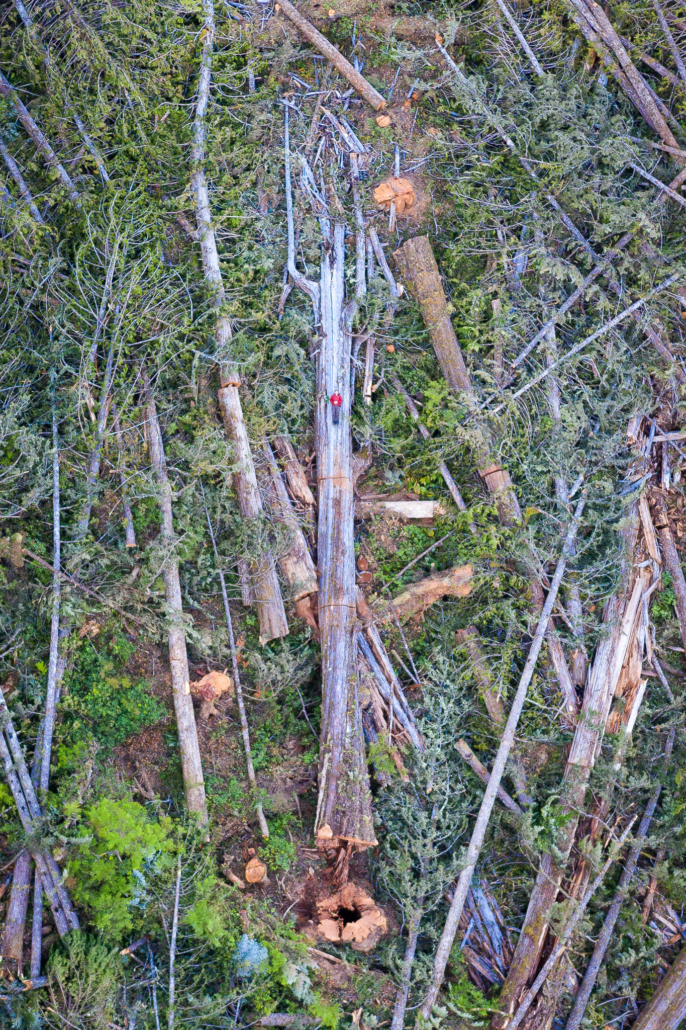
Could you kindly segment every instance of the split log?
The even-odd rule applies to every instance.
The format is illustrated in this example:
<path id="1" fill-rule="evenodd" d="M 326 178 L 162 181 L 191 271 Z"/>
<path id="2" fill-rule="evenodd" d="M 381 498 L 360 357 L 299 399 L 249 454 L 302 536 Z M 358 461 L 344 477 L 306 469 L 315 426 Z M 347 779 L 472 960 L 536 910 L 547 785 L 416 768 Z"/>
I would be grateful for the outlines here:
<path id="1" fill-rule="evenodd" d="M 655 528 L 658 536 L 664 561 L 664 566 L 672 578 L 672 584 L 676 599 L 676 605 L 682 641 L 686 648 L 686 581 L 677 549 L 671 531 L 666 504 L 663 495 L 655 489 L 652 495 Z"/>
<path id="2" fill-rule="evenodd" d="M 208 818 L 201 755 L 193 704 L 190 692 L 190 679 L 185 635 L 183 625 L 183 609 L 178 560 L 174 552 L 176 541 L 173 518 L 171 487 L 168 476 L 164 447 L 155 403 L 144 371 L 146 403 L 147 435 L 151 462 L 158 486 L 158 502 L 162 519 L 161 538 L 168 551 L 163 571 L 168 618 L 167 628 L 172 689 L 179 741 L 186 804 L 189 812 L 197 815 L 200 822 L 205 823 Z"/>
<path id="3" fill-rule="evenodd" d="M 490 780 L 490 774 L 469 746 L 464 740 L 460 739 L 455 746 L 461 756 L 485 784 L 488 784 Z M 506 808 L 518 816 L 523 816 L 523 811 L 520 807 L 500 785 L 497 791 L 497 797 Z"/>
<path id="4" fill-rule="evenodd" d="M 274 438 L 274 446 L 283 463 L 289 489 L 294 499 L 304 505 L 313 508 L 315 504 L 315 499 L 310 488 L 303 468 L 288 437 L 281 435 Z"/>
<path id="5" fill-rule="evenodd" d="M 214 334 L 221 365 L 218 399 L 227 436 L 233 445 L 238 468 L 234 475 L 234 484 L 242 517 L 247 520 L 261 517 L 262 505 L 239 394 L 240 378 L 234 365 L 226 358 L 232 334 L 230 318 L 222 311 L 226 298 L 212 218 L 208 187 L 204 169 L 206 138 L 206 112 L 210 96 L 213 46 L 215 37 L 214 6 L 212 0 L 203 0 L 204 21 L 202 34 L 203 46 L 193 129 L 191 190 L 194 196 L 197 231 L 205 279 L 212 294 L 212 303 L 218 314 Z M 252 582 L 251 597 L 256 606 L 260 625 L 260 643 L 288 635 L 288 626 L 272 553 L 268 551 L 258 562 L 248 562 Z"/>
<path id="6" fill-rule="evenodd" d="M 376 110 L 386 107 L 386 101 L 378 92 L 350 63 L 333 44 L 328 41 L 288 0 L 278 0 L 275 10 L 280 10 L 299 30 L 312 45 L 317 49 L 333 64 L 364 99 Z"/>
<path id="7" fill-rule="evenodd" d="M 284 526 L 287 535 L 288 547 L 277 557 L 283 578 L 289 589 L 290 598 L 296 602 L 318 591 L 317 572 L 303 532 L 293 508 L 269 443 L 265 441 L 263 449 L 270 475 L 270 489 L 272 496 L 272 514 L 274 521 Z"/>
<path id="8" fill-rule="evenodd" d="M 388 681 L 372 650 L 371 646 L 365 638 L 364 633 L 360 633 L 357 640 L 361 653 L 368 668 L 373 675 L 376 687 L 384 701 L 390 714 L 390 718 L 403 732 L 411 744 L 418 750 L 424 750 L 424 745 L 422 739 L 418 732 L 413 719 L 396 695 L 392 683 Z"/>
<path id="9" fill-rule="evenodd" d="M 21 978 L 23 962 L 23 943 L 31 882 L 31 857 L 29 851 L 25 850 L 20 853 L 15 862 L 4 931 L 0 948 L 0 953 L 11 973 Z"/>
<path id="10" fill-rule="evenodd" d="M 392 603 L 401 621 L 405 621 L 411 617 L 423 613 L 426 609 L 446 596 L 465 597 L 471 593 L 473 573 L 472 566 L 466 565 L 453 568 L 446 571 L 433 573 L 421 581 L 409 585 L 403 592 L 393 599 Z"/>
<path id="11" fill-rule="evenodd" d="M 27 109 L 4 74 L 0 70 L 0 93 L 12 103 L 19 119 L 48 166 L 54 170 L 75 206 L 81 208 L 81 202 L 79 194 L 72 180 L 60 162 L 45 136 L 29 113 Z"/>
<path id="12" fill-rule="evenodd" d="M 515 738 L 516 730 L 543 641 L 569 557 L 573 549 L 579 523 L 585 506 L 586 498 L 585 492 L 578 504 L 565 539 L 561 556 L 558 562 L 520 680 L 494 761 L 490 779 L 485 792 L 469 843 L 465 865 L 461 871 L 442 934 L 435 953 L 431 984 L 420 1010 L 423 1019 L 428 1019 L 436 1002 L 473 875 L 481 851 L 499 787 Z"/>
<path id="13" fill-rule="evenodd" d="M 563 778 L 563 800 L 569 816 L 556 841 L 556 851 L 563 857 L 559 863 L 550 853 L 544 854 L 529 902 L 523 926 L 499 1001 L 500 1012 L 492 1020 L 493 1030 L 505 1030 L 536 968 L 548 929 L 550 912 L 556 900 L 567 860 L 571 852 L 591 773 L 606 724 L 609 711 L 627 653 L 634 624 L 640 608 L 643 591 L 641 579 L 632 572 L 631 565 L 638 529 L 638 517 L 635 508 L 622 533 L 626 550 L 622 585 L 604 607 L 603 622 L 609 631 L 599 643 L 590 673 Z"/>
<path id="14" fill-rule="evenodd" d="M 446 514 L 446 509 L 437 501 L 432 500 L 400 501 L 393 501 L 377 500 L 372 502 L 366 501 L 361 501 L 356 504 L 355 509 L 356 516 L 363 519 L 386 513 L 392 514 L 409 521 L 413 520 L 432 519 Z"/>
<path id="15" fill-rule="evenodd" d="M 673 963 L 667 974 L 633 1025 L 632 1030 L 678 1030 L 686 1013 L 686 948 L 684 948 Z"/>

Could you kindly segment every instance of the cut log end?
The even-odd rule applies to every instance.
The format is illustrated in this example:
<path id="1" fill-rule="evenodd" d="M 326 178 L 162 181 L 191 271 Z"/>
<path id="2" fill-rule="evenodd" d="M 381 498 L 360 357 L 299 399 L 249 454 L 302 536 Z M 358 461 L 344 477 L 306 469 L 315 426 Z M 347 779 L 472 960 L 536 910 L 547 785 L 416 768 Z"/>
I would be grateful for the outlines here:
<path id="1" fill-rule="evenodd" d="M 318 919 L 315 931 L 318 939 L 330 943 L 338 943 L 349 944 L 355 951 L 368 952 L 372 950 L 387 931 L 387 918 L 372 897 L 352 881 L 345 884 L 341 889 L 317 904 L 317 913 Z"/>

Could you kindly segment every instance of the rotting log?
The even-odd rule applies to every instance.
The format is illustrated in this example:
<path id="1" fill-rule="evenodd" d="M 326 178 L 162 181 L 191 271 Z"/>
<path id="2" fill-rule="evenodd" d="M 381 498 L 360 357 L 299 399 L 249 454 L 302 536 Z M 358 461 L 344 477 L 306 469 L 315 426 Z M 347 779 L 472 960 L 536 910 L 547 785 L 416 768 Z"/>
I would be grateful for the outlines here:
<path id="1" fill-rule="evenodd" d="M 27 850 L 23 850 L 16 859 L 13 872 L 13 877 L 2 941 L 0 945 L 0 953 L 8 969 L 12 974 L 21 976 L 23 961 L 23 944 L 31 882 L 31 855 Z"/>
<path id="2" fill-rule="evenodd" d="M 490 774 L 486 768 L 463 739 L 459 739 L 456 743 L 455 748 L 461 756 L 486 785 L 490 779 Z M 497 791 L 497 797 L 506 808 L 518 816 L 523 816 L 523 811 L 520 807 L 500 785 Z"/>
<path id="3" fill-rule="evenodd" d="M 183 622 L 183 609 L 178 560 L 175 553 L 176 538 L 173 522 L 172 497 L 162 437 L 155 402 L 144 372 L 146 400 L 146 427 L 150 457 L 158 488 L 158 502 L 162 519 L 160 535 L 167 551 L 163 572 L 168 618 L 167 630 L 172 690 L 177 726 L 186 804 L 189 812 L 195 814 L 203 824 L 208 819 L 201 754 L 191 693 L 188 659 Z"/>
<path id="4" fill-rule="evenodd" d="M 266 440 L 263 447 L 270 479 L 269 484 L 272 501 L 271 515 L 276 523 L 280 523 L 284 527 L 287 537 L 287 545 L 277 557 L 282 576 L 289 589 L 290 599 L 296 602 L 318 591 L 317 572 L 304 535 L 269 444 Z"/>
<path id="5" fill-rule="evenodd" d="M 325 244 L 322 248 L 319 290 L 321 335 L 316 367 L 315 447 L 317 456 L 318 508 L 318 558 L 319 580 L 318 608 L 322 658 L 322 719 L 319 772 L 319 793 L 315 825 L 318 843 L 331 848 L 333 838 L 363 849 L 376 844 L 371 807 L 371 798 L 360 709 L 357 703 L 355 642 L 356 604 L 352 438 L 350 421 L 351 337 L 343 328 L 345 225 L 321 218 Z M 329 398 L 336 392 L 343 398 L 336 424 Z"/>
<path id="6" fill-rule="evenodd" d="M 313 508 L 315 504 L 315 499 L 308 483 L 306 475 L 289 438 L 282 434 L 274 438 L 274 445 L 278 455 L 283 463 L 289 489 L 294 499 L 304 505 Z"/>
<path id="7" fill-rule="evenodd" d="M 210 98 L 213 47 L 216 34 L 213 0 L 203 0 L 202 55 L 193 128 L 191 189 L 194 197 L 197 232 L 205 278 L 212 295 L 212 305 L 218 313 L 214 333 L 220 363 L 220 386 L 218 400 L 227 437 L 233 445 L 237 467 L 234 476 L 234 484 L 242 517 L 247 520 L 260 518 L 262 511 L 262 504 L 255 473 L 255 468 L 243 415 L 239 391 L 241 379 L 228 354 L 232 334 L 231 321 L 223 310 L 226 298 L 212 217 L 208 184 L 204 170 L 206 142 L 206 113 Z M 273 556 L 268 550 L 258 561 L 249 561 L 243 556 L 241 564 L 241 586 L 244 603 L 255 602 L 260 625 L 260 643 L 288 635 L 288 626 Z M 247 572 L 252 580 L 248 587 Z"/>
<path id="8" fill-rule="evenodd" d="M 392 602 L 399 619 L 404 622 L 411 617 L 420 614 L 432 605 L 446 596 L 465 597 L 471 593 L 473 582 L 473 571 L 470 565 L 454 567 L 445 571 L 433 573 L 420 581 L 408 585 Z"/>
<path id="9" fill-rule="evenodd" d="M 548 929 L 550 914 L 557 897 L 567 861 L 572 849 L 590 777 L 605 728 L 610 708 L 628 650 L 635 621 L 639 614 L 643 589 L 641 581 L 631 568 L 638 530 L 638 516 L 635 505 L 622 533 L 625 548 L 623 577 L 620 587 L 608 601 L 603 612 L 603 622 L 608 631 L 599 642 L 591 669 L 564 774 L 562 799 L 569 816 L 556 841 L 556 852 L 562 857 L 559 862 L 550 852 L 543 856 L 505 984 L 499 999 L 499 1012 L 492 1020 L 493 1030 L 505 1030 L 536 969 Z"/>
<path id="10" fill-rule="evenodd" d="M 330 41 L 325 38 L 288 0 L 280 0 L 276 5 L 276 10 L 281 12 L 298 28 L 302 35 L 332 63 L 363 98 L 376 110 L 380 110 L 386 106 L 386 100 L 353 66 Z"/>

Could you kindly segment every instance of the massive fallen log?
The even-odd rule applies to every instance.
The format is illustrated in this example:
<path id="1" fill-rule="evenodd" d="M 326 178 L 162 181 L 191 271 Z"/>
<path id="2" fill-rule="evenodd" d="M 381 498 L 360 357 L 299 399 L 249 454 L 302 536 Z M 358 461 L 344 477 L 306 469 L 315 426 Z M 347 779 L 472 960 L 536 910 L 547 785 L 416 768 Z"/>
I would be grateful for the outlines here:
<path id="1" fill-rule="evenodd" d="M 201 757 L 195 717 L 190 690 L 190 679 L 185 635 L 183 625 L 183 609 L 178 560 L 175 553 L 176 535 L 174 530 L 171 492 L 162 437 L 155 403 L 146 377 L 144 377 L 146 400 L 145 412 L 148 444 L 151 462 L 158 486 L 158 501 L 162 522 L 160 535 L 167 550 L 163 572 L 168 618 L 167 629 L 172 690 L 178 734 L 187 810 L 196 815 L 201 822 L 206 822 L 208 817 Z"/>
<path id="2" fill-rule="evenodd" d="M 218 314 L 214 334 L 220 366 L 220 386 L 218 400 L 227 436 L 233 445 L 237 467 L 234 476 L 234 484 L 242 517 L 246 520 L 259 519 L 262 513 L 262 503 L 256 479 L 255 468 L 243 415 L 239 391 L 241 383 L 237 370 L 227 357 L 232 334 L 231 321 L 223 309 L 226 299 L 212 217 L 208 187 L 204 169 L 206 136 L 206 112 L 210 97 L 213 46 L 215 34 L 214 7 L 212 0 L 203 0 L 204 23 L 202 33 L 203 47 L 193 130 L 191 188 L 194 196 L 197 231 L 206 282 L 212 293 L 212 303 Z M 244 588 L 244 601 L 251 599 L 256 605 L 260 626 L 260 643 L 288 635 L 288 625 L 273 557 L 270 550 L 258 558 L 245 561 L 251 580 L 250 594 Z"/>
<path id="3" fill-rule="evenodd" d="M 666 976 L 633 1025 L 632 1030 L 677 1030 L 686 1015 L 686 948 L 684 948 L 674 962 Z"/>

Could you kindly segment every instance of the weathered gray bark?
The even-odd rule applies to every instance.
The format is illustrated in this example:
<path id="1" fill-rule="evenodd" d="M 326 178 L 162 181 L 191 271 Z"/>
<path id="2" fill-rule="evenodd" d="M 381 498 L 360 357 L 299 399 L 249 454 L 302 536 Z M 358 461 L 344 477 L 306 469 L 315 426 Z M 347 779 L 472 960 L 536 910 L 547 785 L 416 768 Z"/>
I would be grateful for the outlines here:
<path id="1" fill-rule="evenodd" d="M 274 445 L 279 456 L 282 460 L 289 488 L 294 499 L 307 507 L 315 507 L 315 498 L 310 488 L 304 471 L 298 459 L 290 439 L 280 434 L 274 440 Z"/>
<path id="2" fill-rule="evenodd" d="M 186 641 L 183 626 L 183 609 L 178 560 L 174 552 L 176 536 L 174 531 L 171 490 L 156 406 L 146 379 L 146 411 L 148 444 L 151 462 L 159 490 L 158 501 L 162 518 L 161 537 L 168 551 L 163 572 L 167 608 L 169 656 L 173 698 L 176 717 L 186 802 L 189 812 L 196 814 L 201 822 L 206 822 L 208 817 L 201 757 L 195 717 L 191 695 Z"/>
<path id="3" fill-rule="evenodd" d="M 659 539 L 661 551 L 665 567 L 671 577 L 676 600 L 676 605 L 682 641 L 686 648 L 686 581 L 678 552 L 673 538 L 666 506 L 664 498 L 660 492 L 656 490 L 652 493 L 653 509 L 653 522 Z"/>
<path id="4" fill-rule="evenodd" d="M 48 165 L 56 171 L 61 183 L 67 191 L 72 201 L 77 207 L 81 206 L 79 194 L 73 182 L 54 152 L 47 139 L 31 116 L 16 92 L 4 74 L 0 70 L 0 92 L 12 103 L 23 126 Z"/>
<path id="5" fill-rule="evenodd" d="M 233 445 L 239 468 L 234 475 L 234 483 L 243 519 L 253 519 L 261 516 L 262 508 L 251 450 L 244 421 L 239 392 L 240 378 L 234 366 L 228 359 L 228 350 L 232 334 L 230 318 L 221 311 L 226 299 L 212 218 L 208 187 L 204 169 L 206 137 L 206 113 L 210 98 L 213 47 L 215 35 L 214 6 L 212 0 L 203 0 L 204 25 L 202 35 L 203 45 L 193 128 L 191 188 L 194 196 L 197 231 L 206 283 L 212 292 L 212 302 L 217 311 L 215 338 L 218 356 L 221 362 L 221 386 L 218 397 L 226 432 Z M 272 553 L 268 552 L 259 561 L 247 563 L 254 579 L 249 596 L 256 604 L 260 627 L 260 639 L 262 643 L 288 634 L 288 626 Z M 248 601 L 248 591 L 244 588 L 244 599 Z"/>
<path id="6" fill-rule="evenodd" d="M 121 429 L 117 407 L 112 400 L 111 409 L 118 456 L 118 466 L 125 526 L 126 544 L 127 548 L 136 548 L 137 544 L 132 511 L 128 498 L 125 473 L 122 463 L 123 449 Z"/>
<path id="7" fill-rule="evenodd" d="M 24 850 L 18 856 L 15 862 L 4 931 L 0 948 L 0 954 L 10 972 L 21 977 L 23 961 L 23 944 L 31 880 L 31 857 L 28 851 Z"/>
<path id="8" fill-rule="evenodd" d="M 686 948 L 684 948 L 672 965 L 665 978 L 656 990 L 650 1001 L 642 1011 L 631 1030 L 677 1030 L 686 1016 Z"/>
<path id="9" fill-rule="evenodd" d="M 53 484 L 53 566 L 51 627 L 45 710 L 41 747 L 41 758 L 39 784 L 41 790 L 47 791 L 49 787 L 51 752 L 59 690 L 58 664 L 59 656 L 61 584 L 61 529 L 59 462 L 59 445 L 57 415 L 53 398 L 52 425 L 53 447 L 52 476 Z"/>
<path id="10" fill-rule="evenodd" d="M 83 509 L 77 523 L 75 537 L 78 541 L 87 535 L 99 473 L 106 426 L 111 403 L 111 393 L 114 375 L 114 345 L 110 345 L 108 352 L 96 423 L 96 431 L 93 449 L 89 457 L 86 481 L 86 496 Z"/>
<path id="11" fill-rule="evenodd" d="M 316 369 L 315 445 L 317 455 L 318 517 L 319 621 L 322 657 L 322 723 L 320 747 L 319 792 L 315 830 L 324 839 L 323 826 L 339 840 L 366 847 L 376 844 L 371 808 L 371 797 L 360 711 L 357 699 L 355 646 L 356 603 L 352 445 L 350 418 L 351 336 L 343 330 L 345 226 L 321 219 L 327 245 L 322 248 L 319 297 L 320 303 L 321 337 Z M 343 397 L 339 424 L 334 424 L 329 397 L 337 391 Z"/>
<path id="12" fill-rule="evenodd" d="M 39 224 L 45 224 L 40 212 L 35 203 L 27 185 L 16 162 L 10 153 L 1 137 L 0 138 L 0 153 L 19 190 L 20 195 L 29 208 L 33 218 Z"/>

